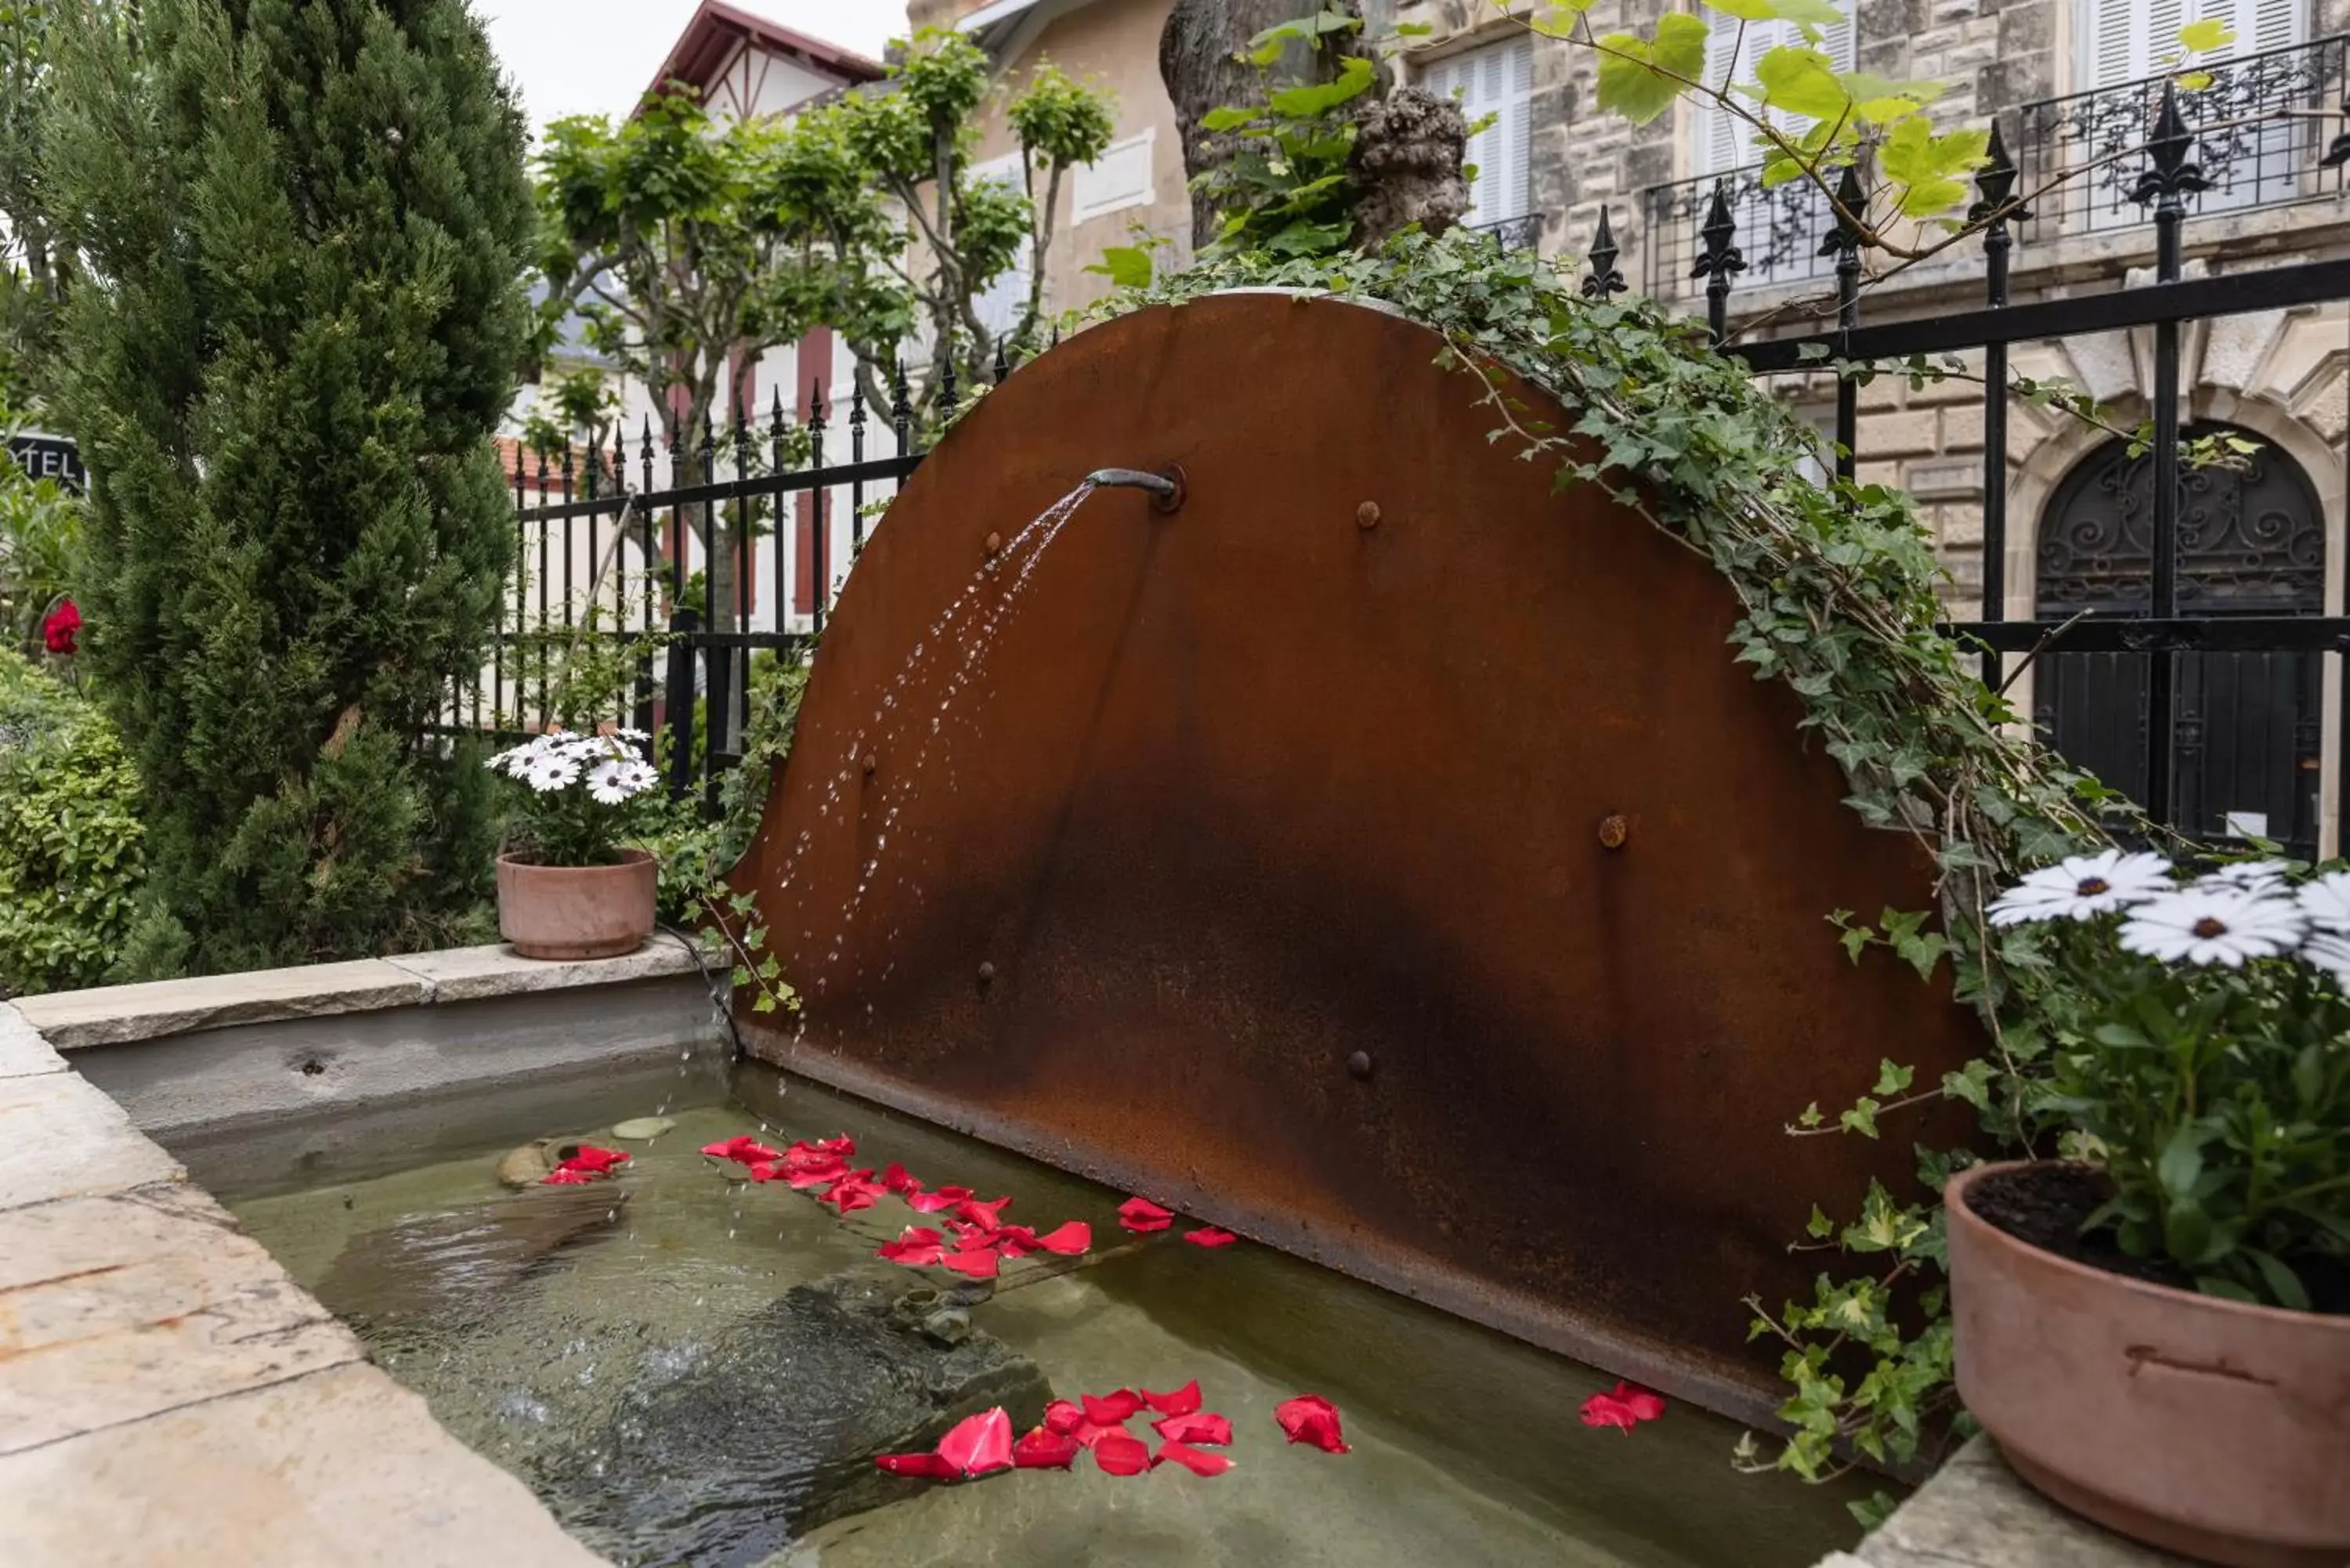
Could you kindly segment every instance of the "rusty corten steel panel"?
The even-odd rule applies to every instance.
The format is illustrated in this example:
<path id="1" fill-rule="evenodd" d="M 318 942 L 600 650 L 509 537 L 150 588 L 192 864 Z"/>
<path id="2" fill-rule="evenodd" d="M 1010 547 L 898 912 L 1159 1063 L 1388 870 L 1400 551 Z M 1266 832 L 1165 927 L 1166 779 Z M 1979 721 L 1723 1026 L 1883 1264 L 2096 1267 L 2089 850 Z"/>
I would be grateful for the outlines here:
<path id="1" fill-rule="evenodd" d="M 1974 1020 L 1883 954 L 1848 963 L 1826 913 L 1926 906 L 1929 881 L 1917 846 L 1857 822 L 1833 763 L 1798 737 L 1796 700 L 1731 662 L 1732 595 L 1706 564 L 1593 488 L 1553 495 L 1548 472 L 1487 441 L 1492 417 L 1421 327 L 1357 305 L 1253 293 L 1141 313 L 1081 334 L 996 389 L 922 466 L 868 545 L 826 636 L 787 768 L 737 884 L 757 890 L 785 969 L 806 999 L 800 1030 L 754 1018 L 754 1049 L 769 1060 L 1122 1186 L 1728 1412 L 1752 1417 L 1773 1400 L 1773 1350 L 1746 1344 L 1745 1293 L 1806 1294 L 1814 1260 L 1789 1256 L 1813 1203 L 1852 1204 L 1872 1173 L 1904 1179 L 1911 1139 L 1789 1138 L 1783 1126 L 1804 1103 L 1846 1104 L 1889 1054 L 1933 1076 L 1978 1044 Z M 1170 517 L 1131 490 L 1093 495 L 1043 558 L 980 658 L 957 632 L 998 612 L 1025 556 L 1014 558 L 938 630 L 997 535 L 1007 539 L 1096 467 L 1184 468 L 1189 499 Z"/>

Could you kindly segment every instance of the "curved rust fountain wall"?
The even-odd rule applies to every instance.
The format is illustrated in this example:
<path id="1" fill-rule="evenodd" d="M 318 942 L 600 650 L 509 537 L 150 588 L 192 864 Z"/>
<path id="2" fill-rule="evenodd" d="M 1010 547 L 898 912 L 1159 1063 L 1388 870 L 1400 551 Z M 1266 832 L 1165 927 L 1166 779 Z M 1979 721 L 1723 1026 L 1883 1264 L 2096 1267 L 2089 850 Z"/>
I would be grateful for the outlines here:
<path id="1" fill-rule="evenodd" d="M 1972 1019 L 1887 958 L 1848 964 L 1825 913 L 1925 906 L 1929 881 L 1913 843 L 1859 825 L 1831 762 L 1799 738 L 1796 700 L 1731 662 L 1732 595 L 1706 564 L 1589 487 L 1554 496 L 1546 472 L 1487 441 L 1492 418 L 1423 327 L 1358 305 L 1253 294 L 1145 312 L 1085 333 L 1012 377 L 929 458 L 868 546 L 825 639 L 790 760 L 737 884 L 758 890 L 785 972 L 806 996 L 801 1026 L 754 1020 L 754 1050 L 775 1063 L 1088 1174 L 1721 1409 L 1750 1417 L 1773 1401 L 1773 1350 L 1746 1344 L 1745 1293 L 1807 1294 L 1814 1260 L 1788 1254 L 1814 1201 L 1853 1203 L 1871 1174 L 1904 1178 L 1911 1139 L 1788 1138 L 1782 1127 L 1804 1103 L 1847 1104 L 1888 1054 L 1932 1077 L 1974 1044 Z M 1037 566 L 1024 600 L 918 764 L 959 652 L 935 649 L 877 726 L 899 670 L 1001 535 L 1006 538 L 1096 467 L 1185 468 L 1189 500 L 1167 517 L 1134 491 L 1095 494 Z M 860 903 L 854 889 L 885 831 L 889 841 Z"/>

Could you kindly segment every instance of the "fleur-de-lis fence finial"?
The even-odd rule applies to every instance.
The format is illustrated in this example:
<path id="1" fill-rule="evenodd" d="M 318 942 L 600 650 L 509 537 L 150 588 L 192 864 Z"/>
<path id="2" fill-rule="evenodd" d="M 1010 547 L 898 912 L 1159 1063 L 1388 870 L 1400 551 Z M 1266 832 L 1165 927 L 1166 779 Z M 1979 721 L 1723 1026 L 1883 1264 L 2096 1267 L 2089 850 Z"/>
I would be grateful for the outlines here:
<path id="1" fill-rule="evenodd" d="M 1614 294 L 1624 291 L 1629 286 L 1617 265 L 1621 252 L 1613 235 L 1608 208 L 1603 203 L 1588 257 L 1589 274 L 1581 281 L 1580 289 L 1585 297 L 1605 302 Z"/>

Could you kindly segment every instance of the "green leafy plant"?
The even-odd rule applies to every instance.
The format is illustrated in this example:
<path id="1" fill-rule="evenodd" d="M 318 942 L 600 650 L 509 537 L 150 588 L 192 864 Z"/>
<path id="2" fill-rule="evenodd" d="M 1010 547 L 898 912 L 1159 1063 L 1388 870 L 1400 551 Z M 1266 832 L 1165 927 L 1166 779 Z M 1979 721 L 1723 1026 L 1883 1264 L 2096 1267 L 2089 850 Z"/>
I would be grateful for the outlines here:
<path id="1" fill-rule="evenodd" d="M 5 649 L 0 650 L 0 842 L 8 847 L 0 857 L 0 993 L 23 994 L 101 983 L 114 968 L 133 919 L 142 874 L 140 789 L 136 773 L 103 713 Z"/>
<path id="2" fill-rule="evenodd" d="M 2110 851 L 2036 871 L 1990 907 L 1993 924 L 2039 927 L 2062 1002 L 2048 1105 L 2077 1135 L 2075 1147 L 2112 1186 L 2112 1199 L 2085 1224 L 2086 1233 L 2109 1232 L 2122 1255 L 2152 1262 L 2206 1293 L 2308 1312 L 2319 1293 L 2350 1312 L 2350 870 L 2298 880 L 2282 860 L 2230 864 L 2182 884 L 2163 857 Z"/>
<path id="3" fill-rule="evenodd" d="M 1315 55 L 1319 79 L 1268 88 L 1260 103 L 1213 109 L 1201 121 L 1204 131 L 1232 139 L 1229 154 L 1209 164 L 1193 182 L 1193 198 L 1222 214 L 1217 234 L 1206 253 L 1211 257 L 1253 251 L 1283 257 L 1326 254 L 1346 246 L 1354 234 L 1356 194 L 1348 170 L 1358 130 L 1348 109 L 1378 88 L 1377 61 L 1347 47 L 1363 29 L 1361 17 L 1332 8 L 1264 30 L 1251 40 L 1250 58 L 1261 69 L 1274 65 L 1292 45 L 1302 45 Z M 1134 277 L 1131 260 L 1113 260 L 1114 276 Z"/>
<path id="4" fill-rule="evenodd" d="M 44 647 L 44 622 L 71 593 L 80 562 L 83 508 L 79 499 L 50 479 L 32 480 L 12 461 L 0 461 L 0 649 L 12 649 L 30 658 Z M 0 431 L 14 431 L 17 423 L 4 401 L 0 403 Z"/>

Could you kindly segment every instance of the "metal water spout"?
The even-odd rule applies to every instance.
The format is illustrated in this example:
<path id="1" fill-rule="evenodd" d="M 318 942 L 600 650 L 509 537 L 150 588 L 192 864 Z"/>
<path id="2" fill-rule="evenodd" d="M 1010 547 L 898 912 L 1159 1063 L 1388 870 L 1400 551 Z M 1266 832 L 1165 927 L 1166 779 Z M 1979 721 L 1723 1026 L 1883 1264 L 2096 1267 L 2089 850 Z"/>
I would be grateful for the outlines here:
<path id="1" fill-rule="evenodd" d="M 1180 507 L 1186 496 L 1186 476 L 1180 464 L 1170 464 L 1157 472 L 1117 467 L 1100 469 L 1087 475 L 1085 482 L 1091 488 L 1127 488 L 1143 491 L 1150 495 L 1152 507 L 1162 513 L 1172 513 Z"/>

